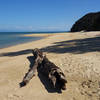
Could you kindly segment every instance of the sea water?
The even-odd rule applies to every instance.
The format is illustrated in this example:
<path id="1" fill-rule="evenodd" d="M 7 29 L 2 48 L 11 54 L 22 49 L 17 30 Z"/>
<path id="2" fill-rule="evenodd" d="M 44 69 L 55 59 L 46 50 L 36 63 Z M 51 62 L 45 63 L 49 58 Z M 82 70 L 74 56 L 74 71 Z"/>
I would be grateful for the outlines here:
<path id="1" fill-rule="evenodd" d="M 33 41 L 39 40 L 43 38 L 44 37 L 28 37 L 27 35 L 27 37 L 23 35 L 27 34 L 31 34 L 33 33 L 21 32 L 0 32 L 0 48 L 3 48 L 15 45 L 28 42 Z"/>
<path id="2" fill-rule="evenodd" d="M 15 45 L 28 42 L 33 41 L 39 40 L 43 38 L 45 37 L 33 37 L 23 36 L 26 34 L 48 34 L 59 33 L 63 33 L 61 32 L 55 31 L 57 32 L 0 32 L 0 48 L 3 48 Z"/>

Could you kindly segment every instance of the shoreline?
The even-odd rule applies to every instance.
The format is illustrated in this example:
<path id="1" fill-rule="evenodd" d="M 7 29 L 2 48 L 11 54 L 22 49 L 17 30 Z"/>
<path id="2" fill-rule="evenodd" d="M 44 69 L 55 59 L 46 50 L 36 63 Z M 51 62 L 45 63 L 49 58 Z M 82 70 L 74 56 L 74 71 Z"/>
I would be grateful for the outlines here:
<path id="1" fill-rule="evenodd" d="M 51 34 L 53 33 L 49 34 L 29 34 L 21 35 L 19 36 L 26 37 L 37 37 L 41 39 L 31 40 L 22 42 L 13 44 L 8 45 L 4 47 L 1 47 L 0 50 L 6 48 L 12 47 L 18 45 L 27 43 L 40 40 L 53 35 L 53 34 L 57 34 L 55 33 Z"/>
<path id="2" fill-rule="evenodd" d="M 1 52 L 4 48 L 4 50 L 9 49 L 11 50 L 13 48 L 17 48 L 21 47 L 21 48 L 26 45 L 27 46 L 33 43 L 33 44 L 36 43 L 40 42 L 41 44 L 42 41 L 46 41 L 49 37 L 52 37 L 58 35 L 66 34 L 67 33 L 62 33 L 56 34 L 58 33 L 55 33 L 51 34 L 42 34 L 44 35 L 40 34 L 29 34 L 21 35 L 27 37 L 27 36 L 32 37 L 36 37 L 34 36 L 38 37 L 37 36 L 41 37 L 45 37 L 43 38 L 38 40 L 32 41 L 27 42 L 15 45 L 9 46 L 10 47 L 0 48 L 0 50 Z M 39 43 L 39 45 L 40 45 L 40 44 Z"/>
<path id="3" fill-rule="evenodd" d="M 15 46 L 27 43 L 40 40 L 46 38 L 44 37 L 45 38 L 41 37 L 40 39 L 32 40 L 30 40 L 18 43 L 10 44 L 3 47 L 0 47 L 0 50 L 5 48 L 9 48 Z"/>
<path id="4" fill-rule="evenodd" d="M 49 34 L 51 33 L 47 34 L 28 34 L 22 35 L 20 36 L 31 37 L 38 37 L 36 36 L 40 37 L 44 37 L 44 38 L 37 40 L 33 41 L 35 40 L 22 43 L 19 43 L 15 45 L 7 46 L 9 47 L 0 48 L 0 50 L 13 48 L 18 46 L 19 48 L 22 44 L 22 46 L 25 45 L 29 45 L 27 44 L 31 45 L 29 44 L 36 42 L 37 44 L 37 42 L 42 40 L 47 39 L 50 37 L 52 37 L 58 35 L 58 36 L 61 35 L 65 34 L 64 35 L 66 34 L 70 35 L 70 34 L 74 35 L 78 34 L 86 37 L 91 37 L 100 36 L 100 31 L 96 31 L 92 32 L 77 32 L 73 33 L 73 32 L 59 33 L 55 33 L 51 34 L 53 33 Z"/>

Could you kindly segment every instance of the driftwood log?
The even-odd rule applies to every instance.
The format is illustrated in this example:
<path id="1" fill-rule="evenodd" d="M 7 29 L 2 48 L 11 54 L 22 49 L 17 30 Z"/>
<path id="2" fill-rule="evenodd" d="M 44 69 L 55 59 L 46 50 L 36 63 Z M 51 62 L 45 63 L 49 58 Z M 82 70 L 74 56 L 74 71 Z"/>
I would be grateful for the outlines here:
<path id="1" fill-rule="evenodd" d="M 24 78 L 23 79 L 24 86 L 25 85 L 31 80 L 34 75 L 35 77 L 35 73 L 38 68 L 41 72 L 42 73 L 46 76 L 47 76 L 47 77 L 53 85 L 54 88 L 57 88 L 65 90 L 66 89 L 66 85 L 67 81 L 64 74 L 60 68 L 55 65 L 55 64 L 48 60 L 48 57 L 47 59 L 46 55 L 43 54 L 43 52 L 36 48 L 36 49 L 33 50 L 33 54 L 35 58 L 34 64 L 32 68 L 30 69 L 29 70 L 26 74 Z"/>

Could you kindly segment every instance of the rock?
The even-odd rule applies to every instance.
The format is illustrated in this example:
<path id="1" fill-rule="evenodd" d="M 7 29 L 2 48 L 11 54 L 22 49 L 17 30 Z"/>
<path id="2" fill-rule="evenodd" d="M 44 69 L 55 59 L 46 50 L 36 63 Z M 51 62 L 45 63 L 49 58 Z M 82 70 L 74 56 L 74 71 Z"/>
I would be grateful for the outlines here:
<path id="1" fill-rule="evenodd" d="M 89 13 L 84 16 L 77 21 L 75 23 L 72 27 L 70 31 L 73 32 L 86 31 L 100 31 L 100 12 L 95 12 L 97 13 Z"/>

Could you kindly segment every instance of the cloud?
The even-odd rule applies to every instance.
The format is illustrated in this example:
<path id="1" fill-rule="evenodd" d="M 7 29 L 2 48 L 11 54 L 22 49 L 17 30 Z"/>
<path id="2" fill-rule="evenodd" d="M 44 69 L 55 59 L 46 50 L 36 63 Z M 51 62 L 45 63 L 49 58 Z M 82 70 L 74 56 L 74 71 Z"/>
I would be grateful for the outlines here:
<path id="1" fill-rule="evenodd" d="M 67 31 L 67 27 L 69 27 L 67 25 L 57 26 L 37 26 L 39 27 L 33 26 L 26 26 L 22 25 L 18 26 L 10 25 L 0 25 L 0 31 L 31 31 L 29 32 L 34 31 Z"/>
<path id="2" fill-rule="evenodd" d="M 33 27 L 31 26 L 19 26 L 7 25 L 0 25 L 0 31 L 32 31 Z"/>
<path id="3" fill-rule="evenodd" d="M 36 27 L 34 28 L 33 26 L 32 30 L 35 31 L 33 30 L 40 31 L 66 31 L 67 30 L 67 26 L 65 25 L 61 26 L 44 26 Z"/>

